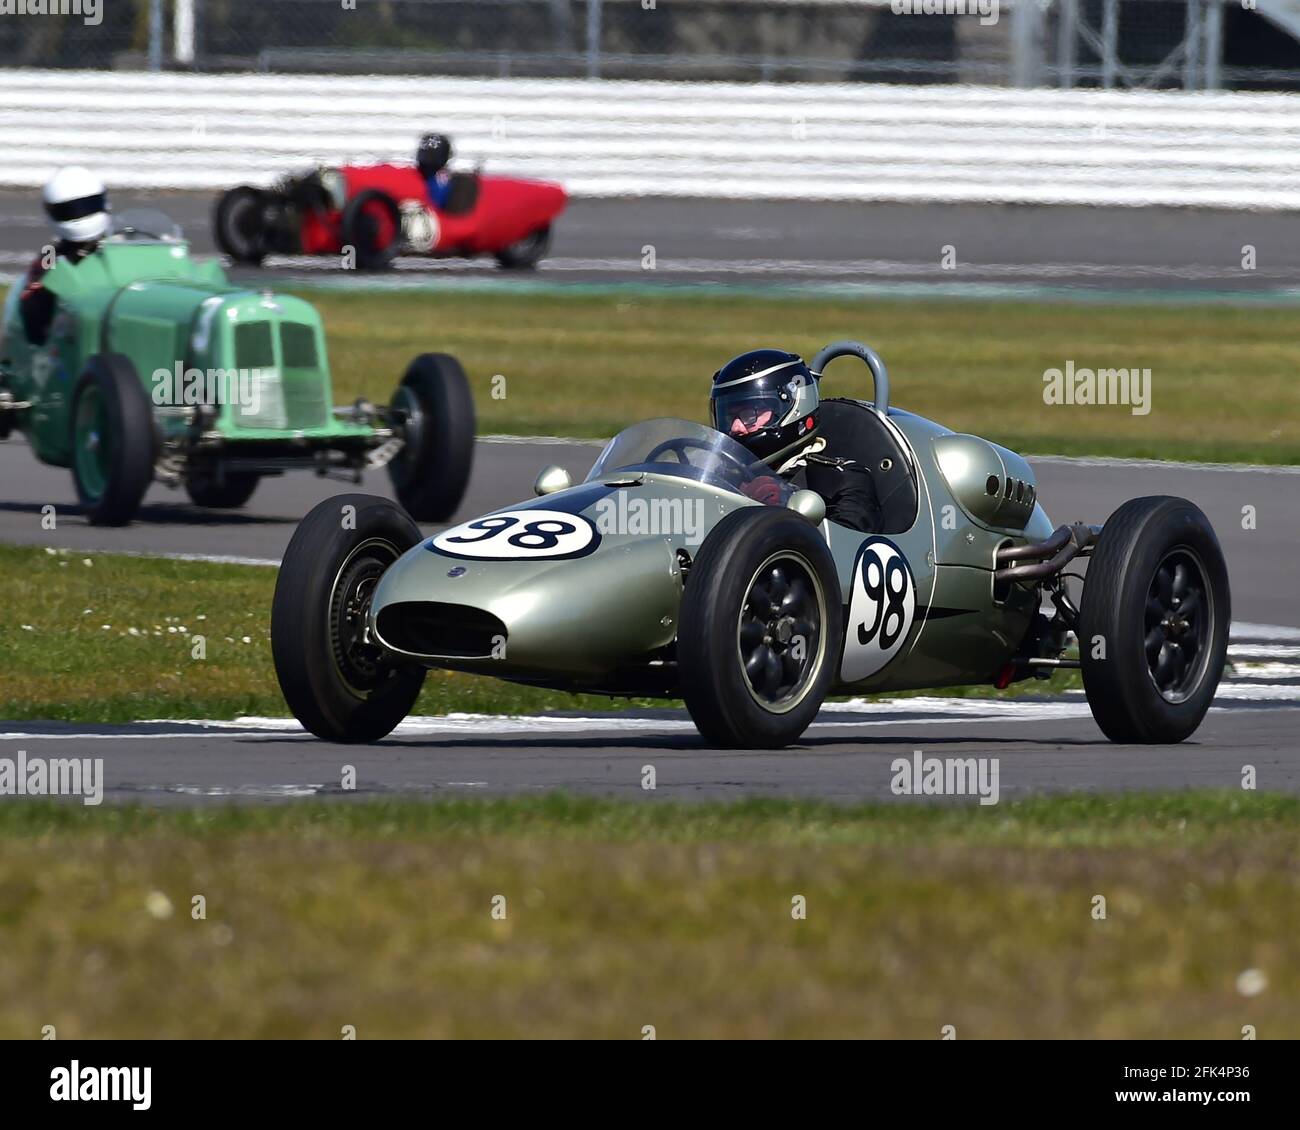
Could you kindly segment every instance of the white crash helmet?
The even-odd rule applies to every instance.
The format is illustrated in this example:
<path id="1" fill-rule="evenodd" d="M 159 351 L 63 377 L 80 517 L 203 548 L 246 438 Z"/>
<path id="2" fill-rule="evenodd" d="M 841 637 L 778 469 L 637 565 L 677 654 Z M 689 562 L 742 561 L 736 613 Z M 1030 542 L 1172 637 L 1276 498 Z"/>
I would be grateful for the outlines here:
<path id="1" fill-rule="evenodd" d="M 45 185 L 42 193 L 45 210 L 61 238 L 68 241 L 79 243 L 91 242 L 105 236 L 109 227 L 109 208 L 103 181 L 84 167 L 70 166 L 59 170 Z"/>

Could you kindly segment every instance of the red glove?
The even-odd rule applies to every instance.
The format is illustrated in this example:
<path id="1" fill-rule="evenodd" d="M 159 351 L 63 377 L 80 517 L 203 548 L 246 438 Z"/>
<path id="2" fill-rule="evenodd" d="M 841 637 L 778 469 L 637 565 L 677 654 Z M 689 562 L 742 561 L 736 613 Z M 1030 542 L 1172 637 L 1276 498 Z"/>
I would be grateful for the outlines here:
<path id="1" fill-rule="evenodd" d="M 748 497 L 765 505 L 773 506 L 781 504 L 781 489 L 779 481 L 775 477 L 765 476 L 741 486 L 741 492 Z"/>

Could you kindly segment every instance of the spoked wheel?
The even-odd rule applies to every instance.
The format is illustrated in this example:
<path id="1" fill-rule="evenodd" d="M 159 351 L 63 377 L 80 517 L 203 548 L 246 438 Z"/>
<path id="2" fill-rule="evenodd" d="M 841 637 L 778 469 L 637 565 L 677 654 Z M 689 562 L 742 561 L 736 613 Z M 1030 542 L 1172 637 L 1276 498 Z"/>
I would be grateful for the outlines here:
<path id="1" fill-rule="evenodd" d="M 740 658 L 751 693 L 764 709 L 781 712 L 797 704 L 806 691 L 816 668 L 821 627 L 825 617 L 824 600 L 813 574 L 813 568 L 800 554 L 774 554 L 755 571 L 739 620 L 738 639 Z"/>
<path id="2" fill-rule="evenodd" d="M 833 558 L 817 531 L 800 516 L 783 508 L 745 507 L 726 516 L 711 530 L 690 570 L 683 595 L 677 650 L 679 683 L 684 700 L 703 738 L 719 746 L 734 748 L 779 748 L 798 740 L 819 709 L 831 685 L 842 638 L 841 598 Z"/>
<path id="3" fill-rule="evenodd" d="M 419 529 L 394 501 L 367 495 L 341 495 L 318 504 L 303 520 L 290 543 L 279 571 L 272 609 L 271 634 L 275 670 L 288 706 L 304 727 L 323 739 L 342 742 L 371 742 L 384 737 L 411 711 L 425 678 L 425 668 L 400 661 L 371 640 L 367 631 L 371 603 L 378 581 L 394 561 L 421 539 Z"/>
<path id="4" fill-rule="evenodd" d="M 1082 673 L 1089 706 L 1100 728 L 1112 741 L 1132 743 L 1176 743 L 1195 732 L 1214 697 L 1225 664 L 1230 616 L 1230 596 L 1226 567 L 1219 543 L 1204 512 L 1186 499 L 1162 496 L 1133 499 L 1120 507 L 1105 525 L 1088 567 L 1080 607 L 1078 634 Z"/>
<path id="5" fill-rule="evenodd" d="M 1210 657 L 1210 631 L 1213 617 L 1209 608 L 1208 585 L 1204 566 L 1194 552 L 1188 549 L 1178 549 L 1166 555 L 1157 568 L 1146 600 L 1144 649 L 1151 678 L 1164 700 L 1173 703 L 1183 702 L 1198 684 L 1204 667 Z"/>

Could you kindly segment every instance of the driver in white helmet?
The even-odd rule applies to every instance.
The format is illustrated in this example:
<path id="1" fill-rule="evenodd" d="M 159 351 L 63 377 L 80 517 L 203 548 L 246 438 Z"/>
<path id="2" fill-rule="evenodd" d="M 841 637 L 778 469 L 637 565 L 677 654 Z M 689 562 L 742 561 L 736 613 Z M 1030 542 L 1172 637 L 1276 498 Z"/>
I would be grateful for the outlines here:
<path id="1" fill-rule="evenodd" d="M 27 337 L 33 344 L 44 345 L 55 310 L 55 296 L 42 285 L 42 279 L 57 257 L 78 262 L 96 250 L 109 227 L 109 207 L 103 181 L 80 165 L 60 169 L 45 185 L 42 191 L 44 208 L 59 237 L 53 247 L 43 249 L 27 272 L 19 301 L 20 312 Z"/>

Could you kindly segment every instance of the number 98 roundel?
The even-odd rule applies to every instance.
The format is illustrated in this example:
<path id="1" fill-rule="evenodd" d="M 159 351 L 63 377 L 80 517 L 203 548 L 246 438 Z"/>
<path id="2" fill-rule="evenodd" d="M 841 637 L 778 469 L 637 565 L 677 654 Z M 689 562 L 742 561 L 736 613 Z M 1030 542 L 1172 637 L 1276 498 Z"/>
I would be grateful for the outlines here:
<path id="1" fill-rule="evenodd" d="M 852 588 L 840 677 L 847 683 L 862 680 L 883 669 L 903 647 L 915 619 L 916 605 L 915 582 L 906 559 L 897 546 L 884 537 L 873 537 L 864 542 L 860 549 L 853 573 Z"/>
<path id="2" fill-rule="evenodd" d="M 498 513 L 461 524 L 437 535 L 425 544 L 428 548 L 448 556 L 481 560 L 499 560 L 580 557 L 592 552 L 599 543 L 600 537 L 592 522 L 581 515 L 537 508 L 528 508 Z"/>

